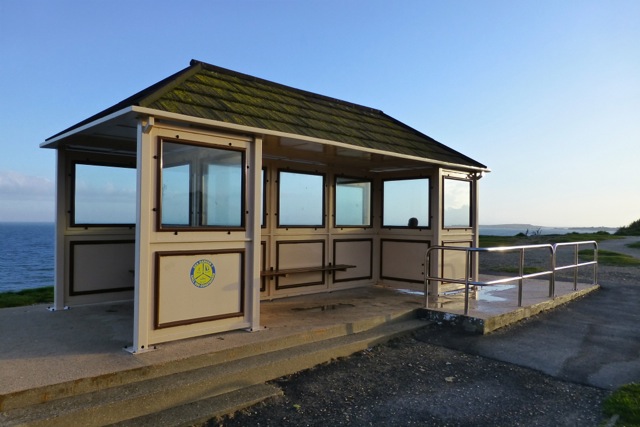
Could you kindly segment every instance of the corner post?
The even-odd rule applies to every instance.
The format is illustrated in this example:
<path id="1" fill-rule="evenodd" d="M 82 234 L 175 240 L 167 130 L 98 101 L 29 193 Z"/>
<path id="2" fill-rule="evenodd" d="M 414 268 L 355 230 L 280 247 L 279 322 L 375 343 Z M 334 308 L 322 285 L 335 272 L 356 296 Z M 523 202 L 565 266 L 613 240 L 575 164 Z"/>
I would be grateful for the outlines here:
<path id="1" fill-rule="evenodd" d="M 149 118 L 145 121 L 139 120 L 137 130 L 137 192 L 136 215 L 135 264 L 134 322 L 133 327 L 133 346 L 129 350 L 133 353 L 139 353 L 149 350 L 149 328 L 151 323 L 153 294 L 152 282 L 153 278 L 151 252 L 150 245 L 152 228 L 155 219 L 154 214 L 154 197 L 155 193 L 154 178 L 154 147 L 151 129 L 153 122 Z"/>
<path id="2" fill-rule="evenodd" d="M 56 170 L 55 213 L 55 234 L 54 265 L 55 269 L 54 278 L 54 305 L 49 310 L 54 311 L 65 309 L 66 303 L 65 299 L 67 284 L 65 278 L 69 276 L 66 274 L 65 251 L 65 235 L 67 224 L 67 211 L 66 207 L 70 196 L 67 191 L 70 171 L 67 170 L 66 151 L 61 147 L 56 150 L 56 159 L 57 163 Z"/>
<path id="3" fill-rule="evenodd" d="M 440 246 L 442 243 L 442 220 L 443 198 L 443 172 L 441 168 L 437 168 L 432 178 L 431 183 L 432 188 L 431 192 L 430 209 L 430 225 L 432 232 L 432 240 L 430 246 Z M 430 268 L 433 275 L 440 278 L 443 272 L 441 268 L 444 251 L 438 250 L 432 252 L 431 263 Z M 427 292 L 435 297 L 439 294 L 440 282 L 436 281 L 431 281 L 430 287 Z"/>
<path id="4" fill-rule="evenodd" d="M 262 234 L 261 230 L 262 160 L 262 136 L 256 136 L 253 142 L 249 144 L 248 148 L 247 171 L 247 181 L 248 201 L 247 236 L 249 242 L 247 246 L 247 285 L 248 289 L 246 302 L 251 331 L 255 331 L 260 330 L 260 296 L 261 278 L 260 274 L 261 266 L 261 242 Z"/>

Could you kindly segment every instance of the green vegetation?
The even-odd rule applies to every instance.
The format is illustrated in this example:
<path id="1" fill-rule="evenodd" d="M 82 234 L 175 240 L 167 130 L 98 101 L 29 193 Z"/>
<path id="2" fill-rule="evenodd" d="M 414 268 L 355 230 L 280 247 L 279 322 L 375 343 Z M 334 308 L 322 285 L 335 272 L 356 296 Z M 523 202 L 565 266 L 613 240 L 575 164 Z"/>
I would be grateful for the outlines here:
<path id="1" fill-rule="evenodd" d="M 598 263 L 603 265 L 614 266 L 640 266 L 640 260 L 629 255 L 623 254 L 616 252 L 605 250 L 598 250 Z M 581 261 L 589 261 L 593 260 L 593 255 L 594 251 L 590 249 L 582 250 L 578 252 Z"/>
<path id="2" fill-rule="evenodd" d="M 640 249 L 640 242 L 635 242 L 633 243 L 627 244 L 626 246 L 630 248 L 633 248 Z"/>
<path id="3" fill-rule="evenodd" d="M 617 230 L 615 234 L 621 236 L 640 236 L 640 219 L 639 219 L 626 226 L 624 226 Z"/>
<path id="4" fill-rule="evenodd" d="M 621 387 L 605 399 L 603 403 L 603 410 L 605 414 L 610 417 L 616 415 L 620 415 L 616 425 L 632 427 L 633 426 L 640 426 L 640 384 L 636 383 L 631 383 Z"/>
<path id="5" fill-rule="evenodd" d="M 49 287 L 45 287 L 12 292 L 4 292 L 0 293 L 0 308 L 16 307 L 44 303 L 49 303 L 53 302 L 54 296 L 53 286 Z"/>
<path id="6" fill-rule="evenodd" d="M 560 235 L 543 235 L 537 234 L 528 236 L 523 233 L 513 236 L 480 236 L 480 247 L 509 246 L 513 246 L 539 244 L 548 244 L 568 242 L 588 241 L 593 240 L 599 242 L 605 240 L 623 238 L 620 236 L 612 235 L 605 231 L 593 233 L 571 233 Z"/>

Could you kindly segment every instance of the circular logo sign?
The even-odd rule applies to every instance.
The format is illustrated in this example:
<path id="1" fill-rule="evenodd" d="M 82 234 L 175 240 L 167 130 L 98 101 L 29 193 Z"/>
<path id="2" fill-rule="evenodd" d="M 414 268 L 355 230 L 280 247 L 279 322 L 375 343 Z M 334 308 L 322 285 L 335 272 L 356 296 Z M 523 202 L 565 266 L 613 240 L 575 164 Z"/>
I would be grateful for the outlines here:
<path id="1" fill-rule="evenodd" d="M 191 268 L 190 274 L 190 278 L 193 285 L 200 288 L 204 288 L 208 286 L 213 282 L 215 275 L 215 269 L 214 265 L 210 261 L 205 259 L 202 259 L 195 262 Z"/>

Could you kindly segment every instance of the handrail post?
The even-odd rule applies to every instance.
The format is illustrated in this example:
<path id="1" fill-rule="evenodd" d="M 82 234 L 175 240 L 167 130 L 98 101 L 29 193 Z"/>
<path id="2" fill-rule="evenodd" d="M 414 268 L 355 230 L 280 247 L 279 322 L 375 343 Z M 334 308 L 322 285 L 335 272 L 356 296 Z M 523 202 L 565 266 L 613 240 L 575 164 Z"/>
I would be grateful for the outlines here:
<path id="1" fill-rule="evenodd" d="M 551 253 L 551 272 L 549 287 L 549 293 L 548 297 L 553 299 L 554 297 L 555 299 L 555 286 L 556 264 L 556 250 L 557 248 L 555 244 L 550 247 Z"/>
<path id="2" fill-rule="evenodd" d="M 595 260 L 594 267 L 594 279 L 593 284 L 596 285 L 598 284 L 598 243 L 594 241 L 594 262 Z"/>
<path id="3" fill-rule="evenodd" d="M 471 253 L 468 247 L 465 251 L 466 256 L 465 257 L 465 268 L 464 272 L 465 276 L 465 295 L 464 316 L 468 315 L 469 303 L 469 286 L 470 282 L 469 273 L 470 261 Z"/>
<path id="4" fill-rule="evenodd" d="M 430 262 L 430 248 L 425 252 L 424 265 L 423 271 L 424 273 L 424 308 L 428 310 L 429 296 L 429 290 L 431 273 Z"/>
<path id="5" fill-rule="evenodd" d="M 579 247 L 579 243 L 575 243 L 574 254 L 574 265 L 578 266 L 579 256 L 578 258 Z M 574 270 L 574 286 L 573 290 L 575 291 L 577 290 L 578 274 L 578 268 L 577 266 Z"/>
<path id="6" fill-rule="evenodd" d="M 518 251 L 520 252 L 519 263 L 519 278 L 520 276 L 518 283 L 518 307 L 522 306 L 523 283 L 524 267 L 524 248 L 522 248 Z"/>

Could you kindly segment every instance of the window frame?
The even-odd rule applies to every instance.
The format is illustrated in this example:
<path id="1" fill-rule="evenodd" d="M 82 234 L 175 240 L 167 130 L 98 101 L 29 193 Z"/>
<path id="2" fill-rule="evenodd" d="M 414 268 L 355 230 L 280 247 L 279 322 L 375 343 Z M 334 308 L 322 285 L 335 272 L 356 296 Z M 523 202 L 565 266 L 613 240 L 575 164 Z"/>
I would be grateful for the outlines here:
<path id="1" fill-rule="evenodd" d="M 157 143 L 156 170 L 156 231 L 163 232 L 233 231 L 246 231 L 246 214 L 247 200 L 246 178 L 247 162 L 246 149 L 173 138 L 158 137 Z M 196 206 L 200 212 L 196 214 L 189 213 L 189 225 L 162 225 L 162 197 L 164 154 L 163 146 L 164 142 L 174 144 L 241 153 L 241 184 L 240 225 L 236 226 L 218 225 L 202 225 L 204 199 L 202 192 L 204 187 L 202 169 L 205 164 L 203 160 L 198 158 L 183 162 L 175 165 L 189 165 L 189 185 L 190 189 L 189 200 L 189 206 Z M 196 162 L 199 171 L 194 183 L 194 176 L 193 167 Z M 199 224 L 191 224 L 195 217 Z M 193 197 L 199 197 L 195 201 Z M 195 187 L 196 191 L 192 191 Z"/>
<path id="2" fill-rule="evenodd" d="M 77 165 L 81 165 L 101 167 L 115 167 L 125 169 L 131 169 L 137 172 L 137 167 L 121 163 L 104 161 L 78 160 L 73 160 L 71 164 L 70 195 L 69 200 L 70 200 L 69 215 L 69 226 L 73 228 L 87 228 L 98 227 L 102 228 L 106 227 L 113 228 L 133 228 L 136 226 L 137 220 L 134 213 L 134 221 L 130 223 L 90 223 L 76 222 L 76 195 Z M 137 206 L 137 188 L 136 190 L 136 196 L 133 200 Z"/>
<path id="3" fill-rule="evenodd" d="M 381 181 L 381 207 L 380 222 L 381 228 L 392 229 L 431 229 L 433 213 L 432 198 L 432 190 L 433 192 L 432 179 L 430 176 L 409 176 L 407 177 L 398 177 L 383 179 Z M 428 221 L 426 225 L 419 225 L 416 227 L 410 227 L 408 224 L 409 217 L 407 220 L 407 225 L 386 225 L 384 216 L 385 208 L 384 210 L 385 200 L 385 183 L 392 181 L 409 181 L 412 180 L 427 180 L 427 190 L 426 199 L 428 204 L 427 209 L 428 207 L 427 217 L 428 215 Z"/>
<path id="4" fill-rule="evenodd" d="M 443 176 L 442 187 L 442 229 L 470 229 L 474 227 L 475 219 L 473 213 L 474 200 L 473 195 L 473 182 L 468 179 L 450 176 Z M 447 226 L 445 212 L 446 214 L 446 190 L 445 186 L 447 180 L 465 182 L 469 184 L 469 225 L 465 226 Z"/>
<path id="5" fill-rule="evenodd" d="M 324 173 L 315 171 L 293 170 L 286 168 L 280 168 L 277 172 L 277 207 L 276 205 L 277 213 L 277 223 L 276 227 L 280 229 L 299 228 L 307 228 L 322 229 L 326 228 L 326 174 Z M 281 223 L 281 212 L 280 212 L 282 196 L 281 185 L 281 179 L 282 173 L 287 173 L 296 174 L 317 176 L 322 178 L 322 197 L 321 214 L 322 220 L 321 224 L 307 224 L 299 225 L 297 224 L 289 225 Z"/>
<path id="6" fill-rule="evenodd" d="M 268 196 L 267 189 L 267 184 L 269 180 L 268 173 L 269 172 L 267 167 L 261 167 L 261 186 L 262 184 L 261 195 L 262 198 L 261 203 L 262 214 L 261 217 L 261 229 L 266 229 L 268 224 L 267 223 L 267 194 Z"/>
<path id="7" fill-rule="evenodd" d="M 333 208 L 333 228 L 360 228 L 362 229 L 373 228 L 373 195 L 374 191 L 373 186 L 373 180 L 369 178 L 341 175 L 334 175 Z M 353 180 L 358 182 L 369 183 L 370 186 L 368 211 L 369 215 L 369 225 L 337 224 L 338 200 L 338 180 L 340 178 Z"/>

